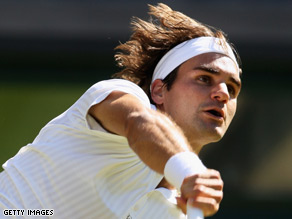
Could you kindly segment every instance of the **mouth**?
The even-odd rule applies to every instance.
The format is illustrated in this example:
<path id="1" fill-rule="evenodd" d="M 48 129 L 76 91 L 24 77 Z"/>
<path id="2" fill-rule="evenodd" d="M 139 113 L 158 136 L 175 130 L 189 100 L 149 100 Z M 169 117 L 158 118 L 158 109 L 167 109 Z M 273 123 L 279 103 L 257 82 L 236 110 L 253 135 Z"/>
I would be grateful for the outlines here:
<path id="1" fill-rule="evenodd" d="M 203 111 L 212 118 L 218 120 L 222 121 L 223 119 L 224 121 L 225 115 L 225 114 L 223 110 L 219 108 L 214 108 L 210 109 Z"/>

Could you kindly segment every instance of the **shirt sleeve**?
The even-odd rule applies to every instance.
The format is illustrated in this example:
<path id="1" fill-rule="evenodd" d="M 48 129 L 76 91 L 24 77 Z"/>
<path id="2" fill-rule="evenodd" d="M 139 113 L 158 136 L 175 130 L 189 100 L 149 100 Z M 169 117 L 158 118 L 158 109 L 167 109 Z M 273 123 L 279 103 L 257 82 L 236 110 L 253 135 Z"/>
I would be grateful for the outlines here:
<path id="1" fill-rule="evenodd" d="M 92 98 L 92 102 L 89 107 L 90 108 L 91 106 L 101 102 L 102 101 L 112 92 L 115 91 L 119 91 L 133 95 L 141 101 L 141 103 L 148 107 L 150 107 L 150 103 L 149 99 L 143 90 L 137 85 L 127 80 L 119 79 L 113 79 L 111 80 L 107 80 L 99 82 L 92 86 L 87 92 Z"/>
<path id="2" fill-rule="evenodd" d="M 121 79 L 113 79 L 101 81 L 95 84 L 86 91 L 65 113 L 58 118 L 58 122 L 65 123 L 69 122 L 71 126 L 74 126 L 79 129 L 83 127 L 84 128 L 93 130 L 97 130 L 101 131 L 106 132 L 88 113 L 88 111 L 92 106 L 101 102 L 109 95 L 114 91 L 120 91 L 135 96 L 145 107 L 151 108 L 150 100 L 146 94 L 139 86 L 132 82 L 127 80 Z"/>

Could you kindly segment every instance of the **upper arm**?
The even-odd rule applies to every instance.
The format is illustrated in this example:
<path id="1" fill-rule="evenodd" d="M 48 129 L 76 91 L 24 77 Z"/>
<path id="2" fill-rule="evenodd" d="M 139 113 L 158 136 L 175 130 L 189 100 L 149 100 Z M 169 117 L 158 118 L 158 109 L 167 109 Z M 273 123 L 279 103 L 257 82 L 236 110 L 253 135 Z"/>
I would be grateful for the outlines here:
<path id="1" fill-rule="evenodd" d="M 89 114 L 95 118 L 105 129 L 113 133 L 126 137 L 130 146 L 143 162 L 152 169 L 162 174 L 166 163 L 169 158 L 175 154 L 187 150 L 191 150 L 191 148 L 183 134 L 183 133 L 169 117 L 159 112 L 152 110 L 143 104 L 138 98 L 133 95 L 118 91 L 114 91 L 101 102 L 92 106 L 89 110 Z"/>
<path id="2" fill-rule="evenodd" d="M 145 111 L 146 107 L 133 95 L 129 94 L 119 91 L 113 91 L 106 99 L 99 103 L 91 107 L 88 112 L 92 116 L 108 131 L 122 136 L 126 136 L 126 128 L 128 119 L 130 114 L 132 113 Z"/>

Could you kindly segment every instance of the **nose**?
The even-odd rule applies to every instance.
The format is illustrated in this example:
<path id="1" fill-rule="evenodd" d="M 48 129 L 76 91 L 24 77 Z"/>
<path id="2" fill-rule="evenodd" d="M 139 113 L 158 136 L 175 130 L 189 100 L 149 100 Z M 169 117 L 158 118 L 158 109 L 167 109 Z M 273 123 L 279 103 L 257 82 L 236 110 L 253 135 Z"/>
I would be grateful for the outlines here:
<path id="1" fill-rule="evenodd" d="M 227 103 L 230 97 L 227 85 L 225 83 L 221 83 L 219 84 L 213 88 L 211 96 L 212 99 L 215 99 L 221 102 Z"/>

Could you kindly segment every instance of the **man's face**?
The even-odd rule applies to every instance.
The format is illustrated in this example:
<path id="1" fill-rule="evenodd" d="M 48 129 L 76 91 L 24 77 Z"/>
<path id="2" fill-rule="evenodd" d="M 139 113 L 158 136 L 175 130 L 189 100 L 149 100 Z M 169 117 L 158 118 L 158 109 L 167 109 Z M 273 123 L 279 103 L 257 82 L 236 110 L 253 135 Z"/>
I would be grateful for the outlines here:
<path id="1" fill-rule="evenodd" d="M 237 99 L 241 86 L 241 82 L 237 66 L 230 58 L 221 54 L 213 53 L 207 53 L 192 58 L 182 64 L 177 71 L 177 76 L 169 92 L 165 86 L 163 91 L 164 95 L 162 109 L 173 118 L 176 123 L 181 127 L 190 143 L 198 146 L 202 146 L 208 143 L 217 141 L 221 139 L 225 133 L 235 114 L 237 105 Z"/>

